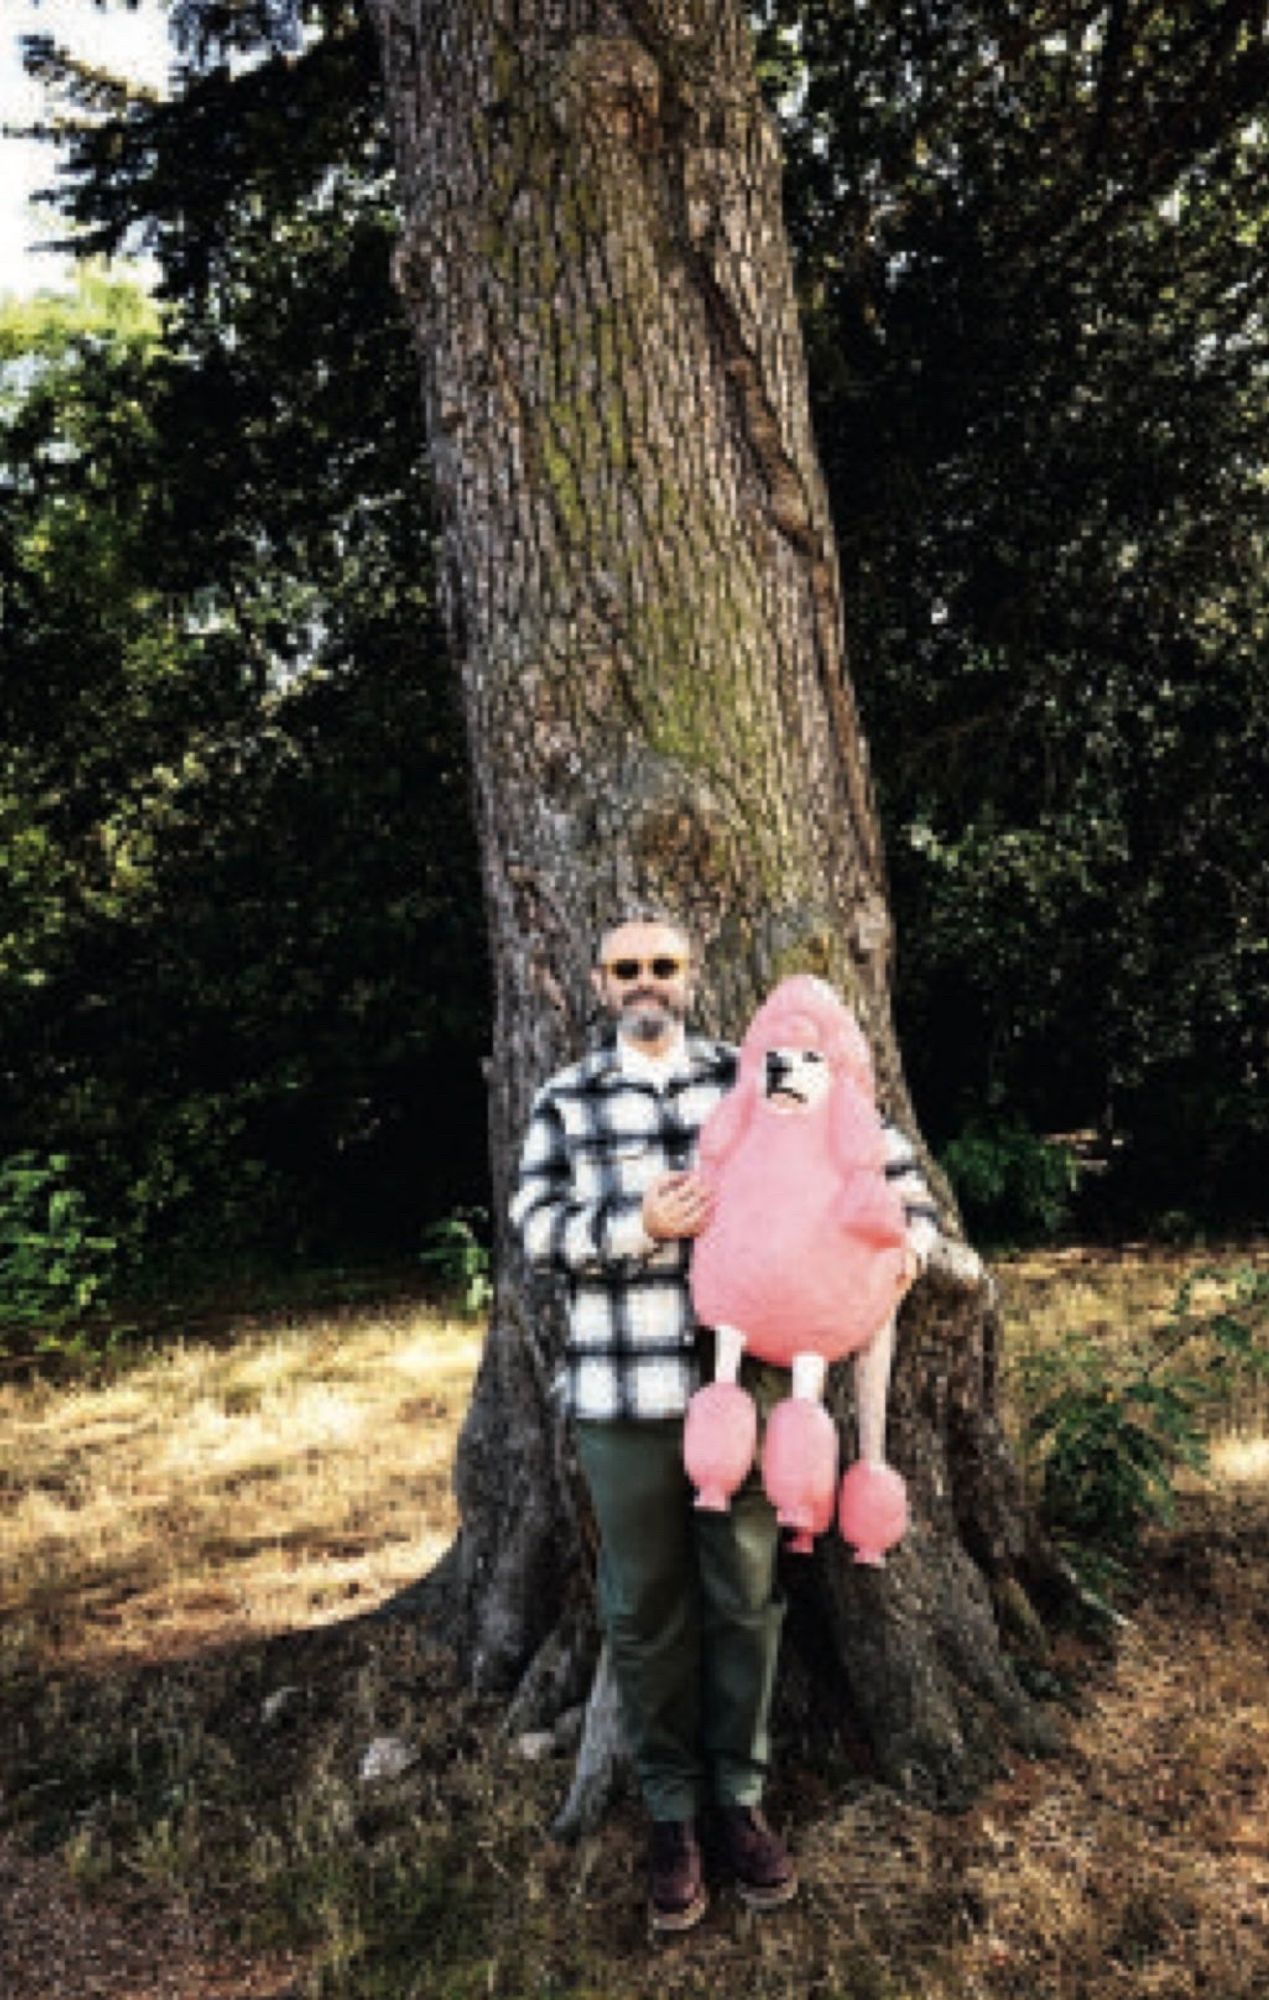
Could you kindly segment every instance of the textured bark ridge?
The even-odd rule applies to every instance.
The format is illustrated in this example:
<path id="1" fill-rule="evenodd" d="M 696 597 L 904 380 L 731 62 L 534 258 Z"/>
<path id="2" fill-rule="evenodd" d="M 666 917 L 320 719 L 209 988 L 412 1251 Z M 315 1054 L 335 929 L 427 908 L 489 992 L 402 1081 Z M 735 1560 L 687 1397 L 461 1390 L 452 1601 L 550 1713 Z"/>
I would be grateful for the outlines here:
<path id="1" fill-rule="evenodd" d="M 795 968 L 821 972 L 853 998 L 872 1039 L 885 1106 L 916 1134 L 889 1012 L 891 922 L 867 761 L 845 665 L 834 542 L 809 425 L 803 356 L 781 212 L 779 146 L 757 88 L 742 8 L 725 0 L 374 0 L 405 211 L 396 275 L 418 338 L 443 539 L 447 615 L 469 727 L 496 993 L 491 1112 L 496 1211 L 500 1219 L 533 1088 L 582 1047 L 589 1027 L 587 973 L 597 928 L 631 900 L 658 897 L 681 911 L 706 948 L 703 1025 L 735 1036 L 776 977 Z M 987 1768 L 1000 1733 L 1033 1743 L 1046 1732 L 1007 1665 L 997 1617 L 1002 1604 L 1026 1627 L 1027 1525 L 995 1416 L 995 1315 L 975 1259 L 952 1255 L 908 1303 L 897 1365 L 891 1455 L 910 1477 L 918 1528 L 881 1578 L 861 1576 L 826 1549 L 800 1589 L 805 1653 L 848 1702 L 883 1771 L 926 1794 L 956 1797 Z M 560 1337 L 557 1307 L 531 1285 L 503 1228 L 494 1320 L 458 1460 L 461 1536 L 423 1595 L 448 1619 L 480 1684 L 518 1688 L 518 1715 L 576 1699 L 593 1662 L 586 1518 L 549 1391 Z"/>

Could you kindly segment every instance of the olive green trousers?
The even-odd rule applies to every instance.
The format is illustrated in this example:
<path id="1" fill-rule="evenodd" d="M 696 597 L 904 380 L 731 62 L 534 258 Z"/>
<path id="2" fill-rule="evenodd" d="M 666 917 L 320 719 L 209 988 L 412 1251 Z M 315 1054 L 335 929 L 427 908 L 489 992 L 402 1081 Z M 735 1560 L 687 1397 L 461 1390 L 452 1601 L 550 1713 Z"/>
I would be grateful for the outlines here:
<path id="1" fill-rule="evenodd" d="M 769 1764 L 769 1715 L 784 1607 L 776 1587 L 777 1522 L 755 1470 L 734 1498 L 728 1514 L 699 1511 L 682 1460 L 683 1420 L 576 1422 L 578 1456 L 590 1489 L 600 1534 L 599 1601 L 633 1759 L 646 1804 L 654 1819 L 692 1818 L 709 1796 L 722 1804 L 758 1804 Z"/>

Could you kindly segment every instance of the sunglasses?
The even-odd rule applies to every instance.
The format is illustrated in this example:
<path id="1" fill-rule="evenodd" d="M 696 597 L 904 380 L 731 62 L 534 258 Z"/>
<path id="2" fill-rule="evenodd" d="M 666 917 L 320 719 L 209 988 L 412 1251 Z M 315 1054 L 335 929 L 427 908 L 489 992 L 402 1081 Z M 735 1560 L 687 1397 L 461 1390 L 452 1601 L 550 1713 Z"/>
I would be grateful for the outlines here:
<path id="1" fill-rule="evenodd" d="M 606 962 L 603 968 L 610 976 L 622 983 L 630 983 L 646 971 L 659 981 L 665 981 L 680 975 L 685 968 L 687 962 L 684 958 L 667 955 L 658 955 L 646 960 L 630 957 L 621 957 Z"/>

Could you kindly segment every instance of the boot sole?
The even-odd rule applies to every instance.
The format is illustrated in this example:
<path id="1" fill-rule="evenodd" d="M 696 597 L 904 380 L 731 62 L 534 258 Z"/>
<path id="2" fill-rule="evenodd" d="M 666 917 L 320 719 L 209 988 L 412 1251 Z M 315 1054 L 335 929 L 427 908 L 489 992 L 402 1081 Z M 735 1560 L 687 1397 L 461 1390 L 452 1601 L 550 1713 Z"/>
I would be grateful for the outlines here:
<path id="1" fill-rule="evenodd" d="M 758 1887 L 737 1880 L 735 1884 L 738 1897 L 748 1908 L 760 1911 L 767 1911 L 785 1906 L 797 1896 L 799 1885 L 795 1874 L 786 1882 L 768 1887 Z"/>
<path id="2" fill-rule="evenodd" d="M 703 1888 L 698 1897 L 681 1911 L 665 1911 L 651 1905 L 649 1912 L 650 1929 L 657 1934 L 680 1934 L 696 1927 L 704 1917 L 708 1907 L 708 1894 Z"/>

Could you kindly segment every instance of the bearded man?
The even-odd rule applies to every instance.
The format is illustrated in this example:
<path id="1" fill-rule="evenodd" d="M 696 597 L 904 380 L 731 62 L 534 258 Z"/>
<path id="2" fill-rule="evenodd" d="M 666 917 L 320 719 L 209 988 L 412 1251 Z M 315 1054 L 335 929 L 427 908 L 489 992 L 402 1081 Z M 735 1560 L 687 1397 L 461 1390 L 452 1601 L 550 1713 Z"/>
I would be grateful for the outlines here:
<path id="1" fill-rule="evenodd" d="M 684 1031 L 696 981 L 692 942 L 682 926 L 662 912 L 644 910 L 615 922 L 602 936 L 591 981 L 614 1032 L 601 1047 L 547 1081 L 534 1100 L 511 1214 L 531 1263 L 561 1273 L 567 1286 L 569 1330 L 562 1387 L 600 1533 L 599 1598 L 629 1744 L 651 1821 L 650 1922 L 659 1931 L 687 1931 L 700 1920 L 708 1903 L 698 1830 L 704 1808 L 716 1812 L 720 1851 L 744 1902 L 761 1910 L 787 1903 L 797 1891 L 795 1866 L 760 1810 L 769 1759 L 768 1721 L 783 1612 L 776 1585 L 777 1522 L 755 1468 L 724 1514 L 697 1510 L 681 1452 L 685 1407 L 701 1379 L 698 1335 L 687 1285 L 691 1243 L 709 1221 L 710 1197 L 694 1166 L 703 1121 L 736 1080 L 736 1050 Z"/>

